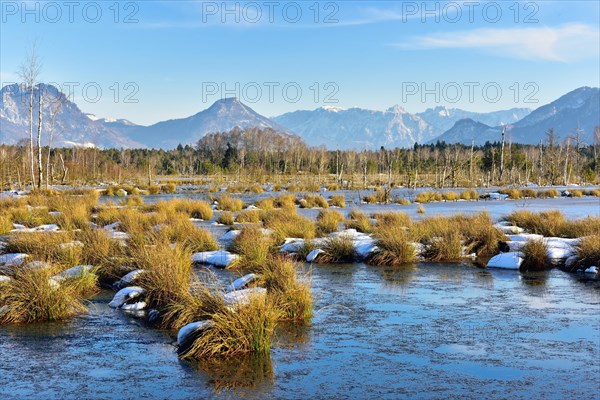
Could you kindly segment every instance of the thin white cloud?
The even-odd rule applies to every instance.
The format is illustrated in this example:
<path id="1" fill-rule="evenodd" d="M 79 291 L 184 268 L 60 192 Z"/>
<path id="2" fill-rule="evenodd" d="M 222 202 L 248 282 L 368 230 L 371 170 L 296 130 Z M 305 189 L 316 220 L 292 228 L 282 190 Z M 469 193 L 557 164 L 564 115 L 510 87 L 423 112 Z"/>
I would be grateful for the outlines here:
<path id="1" fill-rule="evenodd" d="M 398 8 L 379 8 L 369 7 L 358 9 L 356 13 L 358 17 L 351 19 L 340 18 L 339 24 L 335 24 L 335 26 L 349 26 L 374 24 L 393 21 L 405 21 L 422 18 L 420 13 L 407 13 Z M 431 14 L 430 13 L 428 17 L 432 21 L 438 13 Z"/>
<path id="2" fill-rule="evenodd" d="M 583 24 L 572 23 L 554 27 L 510 28 L 505 29 L 495 28 L 485 28 L 463 31 L 438 33 L 415 37 L 406 42 L 395 46 L 407 49 L 478 49 L 498 56 L 534 60 L 569 62 L 585 59 L 595 59 L 599 58 L 600 38 L 600 32 L 598 28 Z"/>
<path id="3" fill-rule="evenodd" d="M 203 12 L 200 6 L 204 3 L 218 4 L 213 1 L 198 1 L 189 3 L 188 15 L 186 20 L 168 20 L 146 21 L 136 25 L 140 27 L 152 29 L 199 29 L 219 26 L 245 28 L 261 28 L 266 27 L 295 29 L 330 28 L 363 25 L 367 25 L 395 21 L 406 21 L 421 18 L 421 12 L 407 12 L 399 7 L 385 8 L 355 6 L 350 3 L 335 3 L 337 8 L 326 8 L 321 10 L 319 16 L 319 22 L 314 22 L 313 3 L 302 3 L 302 19 L 294 23 L 284 20 L 280 5 L 274 10 L 273 21 L 269 20 L 269 9 L 257 3 L 261 11 L 260 15 L 252 14 L 239 14 L 239 3 L 225 2 L 218 3 L 219 13 L 202 16 Z M 238 21 L 233 14 L 223 16 L 221 12 L 222 4 L 228 4 L 232 7 L 238 7 Z M 428 17 L 431 21 L 435 18 L 436 13 L 429 12 Z"/>
<path id="4" fill-rule="evenodd" d="M 16 82 L 20 79 L 19 78 L 17 74 L 12 72 L 0 71 L 0 81 L 5 82 Z"/>

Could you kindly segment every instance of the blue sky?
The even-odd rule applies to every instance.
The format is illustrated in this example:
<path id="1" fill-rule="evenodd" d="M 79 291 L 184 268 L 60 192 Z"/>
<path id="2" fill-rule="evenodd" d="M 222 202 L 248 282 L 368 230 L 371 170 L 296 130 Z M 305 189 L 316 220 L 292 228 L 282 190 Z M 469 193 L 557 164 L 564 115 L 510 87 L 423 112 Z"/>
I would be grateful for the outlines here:
<path id="1" fill-rule="evenodd" d="M 3 84 L 18 81 L 18 71 L 33 40 L 44 63 L 40 80 L 74 88 L 71 93 L 82 110 L 104 117 L 125 118 L 143 124 L 192 115 L 222 97 L 235 95 L 263 115 L 272 116 L 299 109 L 313 109 L 321 106 L 358 107 L 382 110 L 398 104 L 413 113 L 441 105 L 482 112 L 515 107 L 536 108 L 580 86 L 600 86 L 600 10 L 598 1 L 441 1 L 435 2 L 367 1 L 257 1 L 253 2 L 189 1 L 138 1 L 15 2 L 1 0 L 0 78 Z"/>

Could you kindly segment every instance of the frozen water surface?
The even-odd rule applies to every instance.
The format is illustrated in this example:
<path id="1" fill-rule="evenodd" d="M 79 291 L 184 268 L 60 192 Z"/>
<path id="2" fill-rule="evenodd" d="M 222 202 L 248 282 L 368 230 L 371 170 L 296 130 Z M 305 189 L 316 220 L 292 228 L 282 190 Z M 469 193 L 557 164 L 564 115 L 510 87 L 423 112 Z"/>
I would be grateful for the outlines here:
<path id="1" fill-rule="evenodd" d="M 157 398 L 188 399 L 212 397 L 223 398 L 393 398 L 406 397 L 597 398 L 600 372 L 600 283 L 584 274 L 570 275 L 558 270 L 528 275 L 513 271 L 479 269 L 467 264 L 421 264 L 399 268 L 372 267 L 362 264 L 313 266 L 312 283 L 316 300 L 313 324 L 307 327 L 282 326 L 270 357 L 237 359 L 225 362 L 191 363 L 178 360 L 175 350 L 176 333 L 147 328 L 141 321 L 107 306 L 114 293 L 106 291 L 92 299 L 89 314 L 65 323 L 0 327 L 0 399 L 39 398 Z M 220 269 L 217 273 L 227 284 L 239 276 Z"/>

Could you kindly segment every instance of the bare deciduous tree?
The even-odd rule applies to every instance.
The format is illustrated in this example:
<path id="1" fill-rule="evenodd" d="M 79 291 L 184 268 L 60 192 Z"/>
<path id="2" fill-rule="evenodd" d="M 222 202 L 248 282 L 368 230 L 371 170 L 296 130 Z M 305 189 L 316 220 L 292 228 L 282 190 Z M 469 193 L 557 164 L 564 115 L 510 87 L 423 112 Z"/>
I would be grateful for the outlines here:
<path id="1" fill-rule="evenodd" d="M 28 106 L 29 118 L 29 152 L 30 172 L 31 182 L 32 186 L 35 185 L 34 160 L 33 122 L 34 92 L 37 80 L 41 69 L 41 65 L 38 59 L 35 41 L 31 46 L 30 50 L 26 57 L 26 61 L 20 66 L 19 75 L 22 80 L 26 90 L 29 95 L 29 102 Z"/>
<path id="2" fill-rule="evenodd" d="M 42 153 L 41 138 L 42 130 L 43 122 L 42 124 L 43 110 L 43 93 L 44 89 L 42 84 L 38 85 L 39 99 L 38 106 L 39 110 L 38 121 L 37 144 L 38 180 L 37 184 L 39 190 L 41 188 L 43 180 L 43 172 Z"/>
<path id="3" fill-rule="evenodd" d="M 57 91 L 57 96 L 53 99 L 52 103 L 49 107 L 49 113 L 50 123 L 48 133 L 48 151 L 46 161 L 46 188 L 48 189 L 52 182 L 52 175 L 50 169 L 50 160 L 55 130 L 55 125 L 56 119 L 58 115 L 61 111 L 63 106 L 67 100 L 63 93 Z"/>
<path id="4" fill-rule="evenodd" d="M 500 158 L 500 162 L 499 179 L 502 183 L 504 172 L 504 155 L 505 149 L 506 129 L 506 125 L 503 125 L 502 128 L 501 143 Z"/>

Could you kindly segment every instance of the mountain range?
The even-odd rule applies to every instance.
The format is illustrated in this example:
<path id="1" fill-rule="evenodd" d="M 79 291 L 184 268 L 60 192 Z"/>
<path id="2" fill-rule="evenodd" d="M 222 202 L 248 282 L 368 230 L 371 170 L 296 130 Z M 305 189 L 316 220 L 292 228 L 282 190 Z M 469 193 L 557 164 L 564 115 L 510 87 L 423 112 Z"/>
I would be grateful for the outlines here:
<path id="1" fill-rule="evenodd" d="M 123 133 L 136 125 L 126 120 L 114 120 L 98 118 L 91 114 L 86 114 L 81 111 L 76 104 L 70 101 L 55 87 L 51 85 L 39 84 L 34 91 L 34 96 L 36 100 L 41 89 L 43 94 L 43 108 L 42 129 L 44 133 L 43 145 L 47 144 L 47 133 L 52 132 L 53 139 L 52 145 L 56 147 L 65 147 L 78 146 L 89 147 L 93 146 L 125 148 L 144 147 L 143 143 L 137 142 Z M 24 139 L 29 139 L 29 93 L 22 85 L 14 84 L 3 87 L 0 93 L 0 143 L 7 144 L 15 144 Z M 34 100 L 33 114 L 34 118 L 34 135 L 37 135 L 37 125 L 39 108 Z"/>
<path id="2" fill-rule="evenodd" d="M 453 127 L 456 122 L 465 119 L 470 119 L 491 126 L 499 126 L 514 123 L 520 120 L 530 114 L 532 110 L 528 108 L 514 108 L 507 110 L 496 111 L 487 113 L 477 113 L 454 108 L 449 109 L 443 106 L 439 106 L 416 114 L 443 133 Z"/>
<path id="3" fill-rule="evenodd" d="M 404 147 L 411 146 L 416 142 L 422 143 L 434 138 L 440 134 L 434 127 L 419 117 L 407 112 L 399 106 L 395 106 L 385 111 L 376 111 L 357 108 L 343 109 L 328 107 L 319 108 L 312 111 L 296 111 L 272 118 L 276 122 L 287 127 L 300 136 L 310 145 L 318 146 L 323 145 L 330 149 L 370 148 L 389 147 Z"/>
<path id="4" fill-rule="evenodd" d="M 124 148 L 147 147 L 169 149 L 181 144 L 194 144 L 208 133 L 229 131 L 236 127 L 270 128 L 279 132 L 298 135 L 309 145 L 326 147 L 330 149 L 377 149 L 381 147 L 410 147 L 416 143 L 434 143 L 439 140 L 449 143 L 482 144 L 500 140 L 502 125 L 508 125 L 507 137 L 514 142 L 536 144 L 543 140 L 549 128 L 554 128 L 559 139 L 572 134 L 578 126 L 584 143 L 592 143 L 594 128 L 600 124 L 600 88 L 583 87 L 568 93 L 551 103 L 533 110 L 521 108 L 484 113 L 476 113 L 454 108 L 435 107 L 413 115 L 397 105 L 383 111 L 354 108 L 323 107 L 312 110 L 300 110 L 269 118 L 259 114 L 235 98 L 228 98 L 217 101 L 207 109 L 189 117 L 164 121 L 148 126 L 138 125 L 127 120 L 112 120 L 84 113 L 53 86 L 41 84 L 36 87 L 35 94 L 44 89 L 43 130 L 48 133 L 52 125 L 52 115 L 56 104 L 62 104 L 56 115 L 53 132 L 53 146 L 91 146 Z M 15 144 L 29 137 L 28 108 L 29 94 L 22 86 L 15 84 L 3 87 L 0 93 L 0 143 Z M 37 107 L 34 107 L 34 119 L 37 124 Z"/>
<path id="5" fill-rule="evenodd" d="M 512 142 L 527 144 L 537 144 L 546 138 L 546 132 L 553 127 L 558 140 L 564 139 L 568 136 L 573 136 L 578 128 L 580 132 L 580 139 L 585 143 L 590 144 L 594 143 L 594 129 L 600 125 L 600 88 L 582 87 L 566 94 L 554 101 L 538 108 L 526 116 L 507 127 L 507 136 Z M 460 120 L 450 129 L 435 139 L 449 143 L 467 143 L 483 144 L 487 141 L 493 142 L 498 141 L 501 136 L 502 127 L 487 125 L 472 119 Z"/>
<path id="6" fill-rule="evenodd" d="M 257 113 L 252 109 L 242 103 L 236 98 L 226 98 L 217 101 L 207 109 L 187 118 L 175 119 L 159 122 L 150 126 L 137 126 L 126 134 L 131 138 L 144 143 L 149 147 L 160 148 L 173 148 L 180 144 L 193 144 L 210 132 L 227 132 L 236 127 L 243 128 L 255 127 L 260 128 L 268 128 L 285 133 L 291 133 L 284 127 Z"/>
<path id="7" fill-rule="evenodd" d="M 324 107 L 311 111 L 297 111 L 284 114 L 273 118 L 274 121 L 288 128 L 299 135 L 310 145 L 324 145 L 329 148 L 349 149 L 378 148 L 382 146 L 389 147 L 412 147 L 416 142 L 425 143 L 433 141 L 454 125 L 459 120 L 467 118 L 495 125 L 513 123 L 529 114 L 532 110 L 521 108 L 485 113 L 477 113 L 456 109 L 448 109 L 442 106 L 427 110 L 421 113 L 412 114 L 397 105 L 384 111 L 376 111 L 357 108 L 344 109 L 333 107 Z"/>

